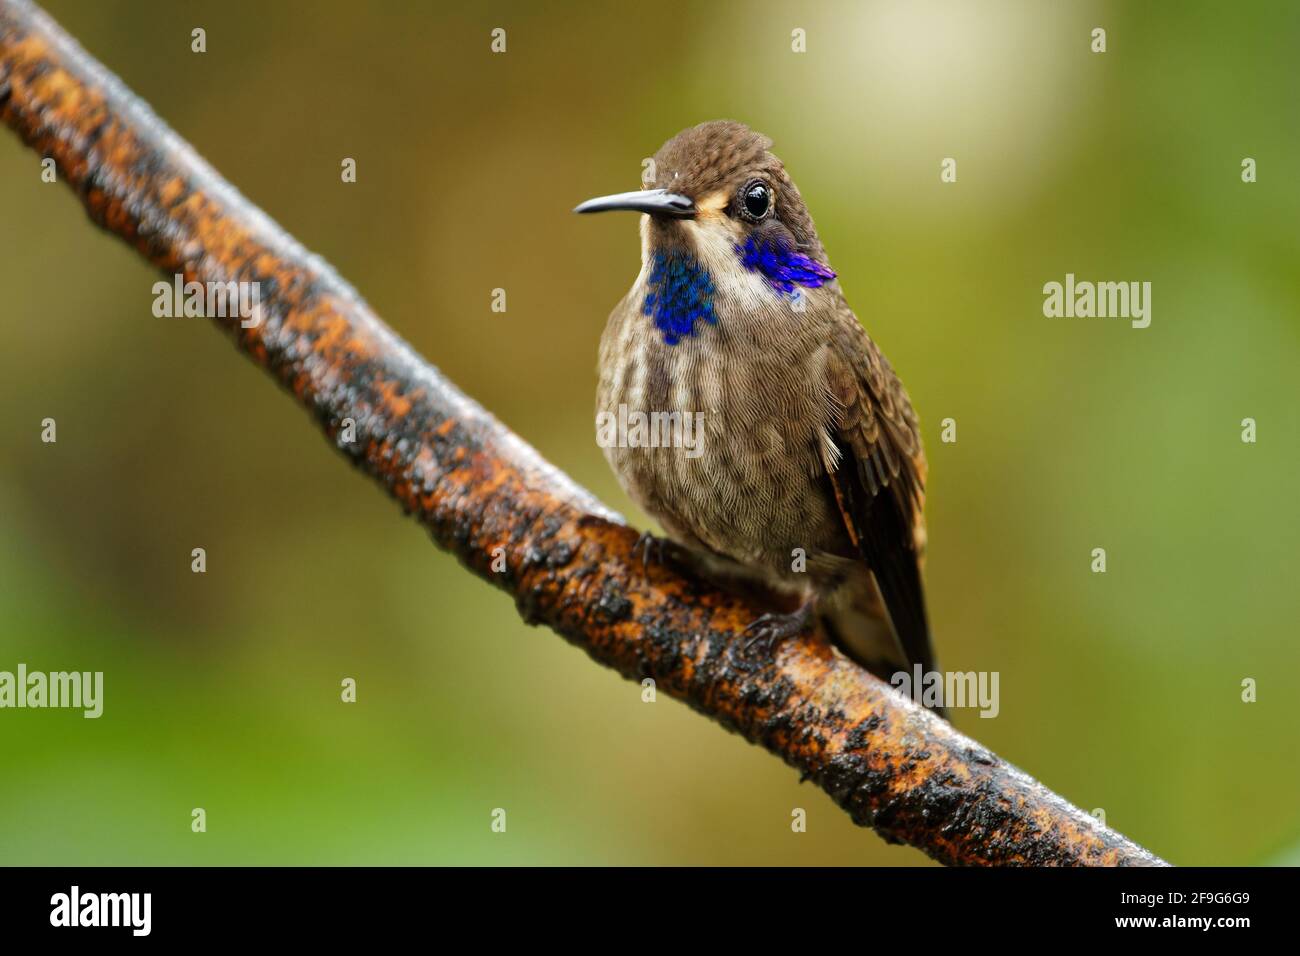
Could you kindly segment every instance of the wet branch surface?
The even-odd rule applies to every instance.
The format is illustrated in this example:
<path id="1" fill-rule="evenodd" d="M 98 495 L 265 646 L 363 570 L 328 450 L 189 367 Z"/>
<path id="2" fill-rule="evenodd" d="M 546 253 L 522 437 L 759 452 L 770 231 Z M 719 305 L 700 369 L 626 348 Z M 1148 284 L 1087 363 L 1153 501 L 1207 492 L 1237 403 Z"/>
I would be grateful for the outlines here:
<path id="1" fill-rule="evenodd" d="M 598 661 L 631 679 L 653 678 L 658 688 L 785 761 L 831 796 L 858 823 L 952 865 L 1162 865 L 1161 861 L 849 662 L 811 632 L 781 645 L 770 658 L 745 654 L 742 631 L 763 609 L 660 564 L 644 568 L 634 547 L 638 534 L 460 391 L 384 325 L 349 285 L 245 199 L 115 78 L 27 0 L 0 0 L 0 111 L 6 124 L 42 157 L 52 157 L 94 222 L 131 245 L 165 274 L 183 273 L 187 282 L 260 282 L 263 322 L 243 329 L 238 318 L 217 320 L 243 351 L 295 396 L 344 455 L 373 478 L 471 571 L 512 595 L 524 620 L 550 627 Z M 355 420 L 356 441 L 342 441 L 343 420 Z M 492 573 L 493 553 L 504 553 L 508 571 Z M 38 224 L 9 225 L 10 235 L 35 233 Z"/>

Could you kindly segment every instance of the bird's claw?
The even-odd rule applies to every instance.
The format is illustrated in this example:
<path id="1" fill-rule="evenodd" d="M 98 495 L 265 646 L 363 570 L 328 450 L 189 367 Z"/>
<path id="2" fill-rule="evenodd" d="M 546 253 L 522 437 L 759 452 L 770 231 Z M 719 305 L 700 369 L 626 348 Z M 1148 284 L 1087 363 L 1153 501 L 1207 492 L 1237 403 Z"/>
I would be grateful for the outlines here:
<path id="1" fill-rule="evenodd" d="M 756 646 L 760 646 L 766 655 L 770 655 L 777 644 L 800 633 L 808 621 L 811 614 L 811 605 L 806 605 L 792 614 L 765 613 L 749 624 L 743 632 L 750 635 L 743 648 L 747 654 Z"/>
<path id="2" fill-rule="evenodd" d="M 663 564 L 665 553 L 668 543 L 665 539 L 659 538 L 646 531 L 640 534 L 633 547 L 633 554 L 641 553 L 641 561 L 643 569 L 647 568 L 652 561 L 652 553 L 655 564 Z"/>

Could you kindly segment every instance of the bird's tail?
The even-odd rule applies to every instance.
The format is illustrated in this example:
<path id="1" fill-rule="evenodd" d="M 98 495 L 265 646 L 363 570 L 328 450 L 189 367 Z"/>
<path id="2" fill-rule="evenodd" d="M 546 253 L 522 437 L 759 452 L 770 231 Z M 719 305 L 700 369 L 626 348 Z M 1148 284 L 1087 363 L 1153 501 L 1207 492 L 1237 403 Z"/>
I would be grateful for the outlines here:
<path id="1" fill-rule="evenodd" d="M 919 594 L 919 571 L 913 570 L 916 580 L 906 580 L 907 572 L 904 568 L 895 574 L 886 572 L 876 576 L 868 574 L 853 578 L 819 606 L 821 622 L 828 635 L 848 656 L 888 683 L 900 671 L 907 673 L 911 687 L 915 664 L 920 664 L 924 674 L 937 670 L 923 603 L 911 608 L 916 601 L 908 596 Z M 941 705 L 931 708 L 946 719 L 947 713 Z M 892 618 L 887 608 L 899 608 Z"/>

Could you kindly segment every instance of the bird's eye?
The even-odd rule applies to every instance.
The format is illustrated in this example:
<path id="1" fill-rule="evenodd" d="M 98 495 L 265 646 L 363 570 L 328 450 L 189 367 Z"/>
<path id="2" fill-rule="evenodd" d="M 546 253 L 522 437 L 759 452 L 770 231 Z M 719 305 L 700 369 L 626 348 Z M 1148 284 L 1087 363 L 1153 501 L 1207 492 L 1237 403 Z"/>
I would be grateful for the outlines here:
<path id="1" fill-rule="evenodd" d="M 753 221 L 761 220 L 767 215 L 771 208 L 771 191 L 765 183 L 756 180 L 746 184 L 741 193 L 741 205 L 745 217 Z"/>

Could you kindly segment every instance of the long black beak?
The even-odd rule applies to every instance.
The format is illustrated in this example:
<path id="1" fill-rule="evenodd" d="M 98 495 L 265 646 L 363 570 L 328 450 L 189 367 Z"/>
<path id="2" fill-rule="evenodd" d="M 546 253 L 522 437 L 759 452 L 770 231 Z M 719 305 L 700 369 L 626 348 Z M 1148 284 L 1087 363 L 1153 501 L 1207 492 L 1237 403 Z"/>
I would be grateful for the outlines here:
<path id="1" fill-rule="evenodd" d="M 590 199 L 573 208 L 575 213 L 583 214 L 617 210 L 627 210 L 680 219 L 695 218 L 696 207 L 690 198 L 661 189 L 653 189 L 622 193 Z"/>

